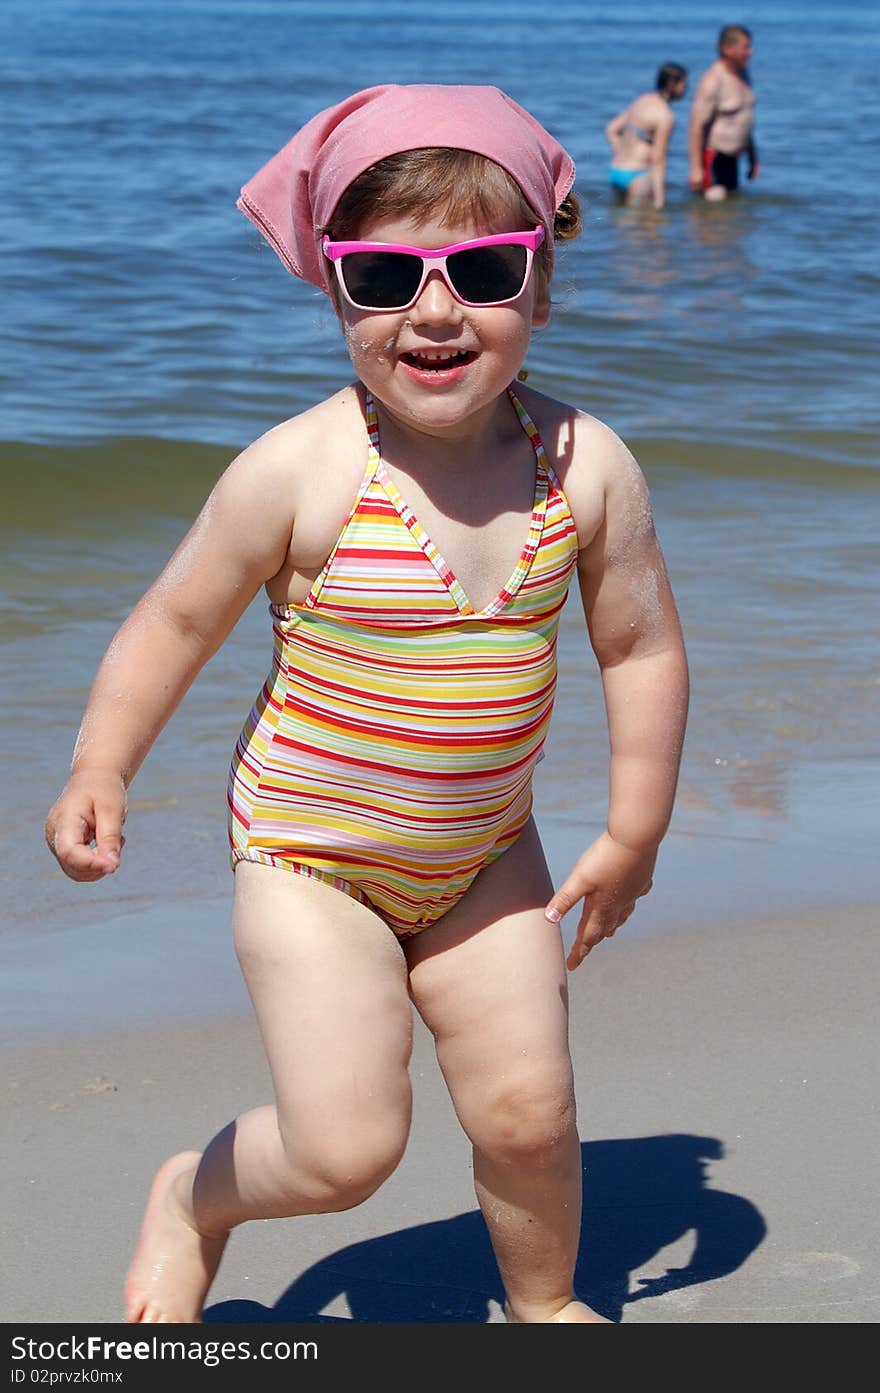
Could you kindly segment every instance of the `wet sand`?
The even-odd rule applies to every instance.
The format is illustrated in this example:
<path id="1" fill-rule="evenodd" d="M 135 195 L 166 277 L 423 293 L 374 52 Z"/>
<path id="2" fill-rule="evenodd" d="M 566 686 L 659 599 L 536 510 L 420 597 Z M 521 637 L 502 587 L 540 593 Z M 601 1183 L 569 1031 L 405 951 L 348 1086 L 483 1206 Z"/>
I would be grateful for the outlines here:
<path id="1" fill-rule="evenodd" d="M 615 1321 L 742 1323 L 876 1322 L 880 1234 L 873 1170 L 880 1140 L 876 1103 L 876 983 L 880 966 L 877 906 L 849 907 L 796 916 L 723 923 L 647 937 L 623 932 L 571 977 L 572 1033 L 587 1189 L 579 1281 L 581 1294 Z M 224 1013 L 207 1019 L 69 1035 L 4 1050 L 2 1207 L 6 1232 L 0 1303 L 6 1323 L 120 1321 L 122 1284 L 153 1171 L 170 1151 L 201 1146 L 228 1118 L 271 1095 L 255 1022 L 232 1000 Z M 397 1172 L 371 1201 L 348 1213 L 251 1224 L 234 1234 L 206 1310 L 206 1321 L 499 1322 L 501 1291 L 472 1192 L 469 1151 L 451 1109 L 426 1033 L 418 1021 L 413 1062 L 415 1113 L 409 1150 Z"/>

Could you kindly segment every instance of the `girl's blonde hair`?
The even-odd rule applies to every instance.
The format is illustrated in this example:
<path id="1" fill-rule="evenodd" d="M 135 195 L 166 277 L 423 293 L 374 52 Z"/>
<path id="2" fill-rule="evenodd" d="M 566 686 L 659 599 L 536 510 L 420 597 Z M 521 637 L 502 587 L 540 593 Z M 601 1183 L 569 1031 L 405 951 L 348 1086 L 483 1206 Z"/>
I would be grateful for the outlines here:
<path id="1" fill-rule="evenodd" d="M 325 230 L 333 240 L 354 240 L 367 222 L 403 216 L 421 225 L 437 214 L 448 225 L 471 222 L 486 226 L 512 214 L 519 230 L 529 230 L 540 221 L 514 179 L 493 160 L 473 152 L 442 147 L 417 149 L 392 155 L 369 167 L 345 190 Z M 556 212 L 552 236 L 554 242 L 570 240 L 581 232 L 582 220 L 578 198 L 570 192 Z M 548 291 L 551 271 L 550 248 L 546 241 L 535 255 L 535 273 L 539 291 Z"/>

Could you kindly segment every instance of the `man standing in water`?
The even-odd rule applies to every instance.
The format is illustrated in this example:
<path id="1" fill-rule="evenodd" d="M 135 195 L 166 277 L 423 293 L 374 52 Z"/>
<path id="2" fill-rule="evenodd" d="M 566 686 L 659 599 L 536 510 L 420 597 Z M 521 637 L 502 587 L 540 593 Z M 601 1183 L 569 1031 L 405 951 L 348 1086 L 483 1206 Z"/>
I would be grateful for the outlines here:
<path id="1" fill-rule="evenodd" d="M 718 42 L 719 57 L 700 78 L 694 96 L 688 132 L 689 184 L 693 192 L 701 192 L 708 201 L 721 201 L 738 188 L 739 156 L 745 154 L 748 161 L 747 175 L 750 180 L 758 177 L 759 167 L 753 132 L 755 99 L 748 73 L 748 63 L 753 53 L 750 30 L 740 25 L 728 25 L 721 29 Z"/>

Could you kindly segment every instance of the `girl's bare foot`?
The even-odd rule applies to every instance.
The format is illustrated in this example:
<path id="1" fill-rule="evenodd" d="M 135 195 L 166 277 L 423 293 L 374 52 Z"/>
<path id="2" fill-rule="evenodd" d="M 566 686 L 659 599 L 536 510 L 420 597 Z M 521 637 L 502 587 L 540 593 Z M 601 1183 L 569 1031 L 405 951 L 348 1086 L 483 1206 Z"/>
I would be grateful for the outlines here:
<path id="1" fill-rule="evenodd" d="M 579 1300 L 573 1300 L 565 1305 L 561 1310 L 554 1315 L 547 1318 L 546 1323 L 613 1323 Z M 518 1323 L 511 1310 L 509 1303 L 505 1302 L 505 1315 L 508 1323 Z"/>
<path id="2" fill-rule="evenodd" d="M 574 1300 L 569 1303 L 558 1313 L 549 1320 L 554 1323 L 613 1323 L 579 1300 Z"/>
<path id="3" fill-rule="evenodd" d="M 191 1200 L 192 1180 L 201 1157 L 198 1152 L 184 1152 L 170 1158 L 159 1169 L 152 1184 L 137 1246 L 125 1283 L 125 1320 L 131 1323 L 199 1323 L 205 1297 L 218 1267 L 228 1236 L 207 1237 L 200 1234 L 195 1227 Z"/>

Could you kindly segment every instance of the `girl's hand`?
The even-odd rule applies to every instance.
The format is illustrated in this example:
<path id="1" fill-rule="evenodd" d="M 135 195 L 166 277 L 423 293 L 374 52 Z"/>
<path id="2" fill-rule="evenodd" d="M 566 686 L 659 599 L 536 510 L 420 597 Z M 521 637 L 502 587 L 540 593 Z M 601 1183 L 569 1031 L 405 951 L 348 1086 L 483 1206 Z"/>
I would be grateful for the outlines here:
<path id="1" fill-rule="evenodd" d="M 611 937 L 633 912 L 637 899 L 647 894 L 652 885 L 652 877 L 657 855 L 657 847 L 646 850 L 631 849 L 613 839 L 606 831 L 579 858 L 573 870 L 548 904 L 544 916 L 556 923 L 583 898 L 584 906 L 567 962 L 568 969 L 572 972 L 602 939 Z"/>
<path id="2" fill-rule="evenodd" d="M 84 769 L 73 774 L 48 815 L 45 827 L 46 842 L 65 874 L 79 883 L 95 881 L 113 873 L 119 867 L 121 851 L 125 841 L 122 832 L 127 803 L 125 786 L 119 774 L 108 770 Z"/>

